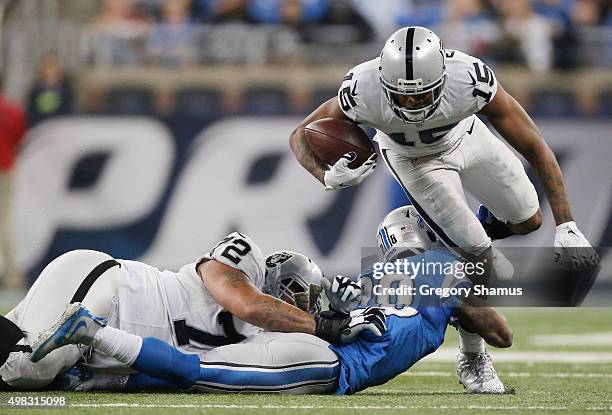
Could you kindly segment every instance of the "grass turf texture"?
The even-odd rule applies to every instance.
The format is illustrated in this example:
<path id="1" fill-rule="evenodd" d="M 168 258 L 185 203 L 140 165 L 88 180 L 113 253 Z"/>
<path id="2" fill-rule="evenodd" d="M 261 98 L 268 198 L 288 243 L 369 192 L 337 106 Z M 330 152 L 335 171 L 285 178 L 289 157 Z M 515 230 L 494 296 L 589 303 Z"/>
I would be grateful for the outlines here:
<path id="1" fill-rule="evenodd" d="M 34 413 L 100 414 L 110 412 L 120 414 L 152 413 L 157 414 L 247 414 L 251 415 L 276 414 L 370 414 L 374 413 L 389 414 L 423 414 L 446 413 L 458 414 L 521 413 L 573 414 L 582 413 L 612 413 L 612 363 L 553 363 L 499 362 L 495 365 L 503 381 L 515 389 L 515 393 L 500 396 L 468 395 L 457 382 L 454 372 L 454 362 L 426 361 L 418 364 L 410 371 L 386 384 L 347 397 L 325 396 L 238 395 L 72 393 L 61 392 L 19 393 L 18 396 L 46 396 L 59 395 L 68 397 L 69 406 L 61 408 L 20 408 L 0 407 L 0 415 Z M 612 333 L 612 309 L 532 309 L 528 310 L 504 310 L 515 333 L 515 344 L 511 351 L 532 352 L 611 353 L 611 344 L 593 346 L 586 344 L 533 344 L 532 336 L 551 334 Z M 456 333 L 449 327 L 444 347 L 453 351 L 457 344 Z M 12 394 L 1 394 L 3 403 Z M 494 356 L 501 356 L 505 351 L 496 351 Z"/>

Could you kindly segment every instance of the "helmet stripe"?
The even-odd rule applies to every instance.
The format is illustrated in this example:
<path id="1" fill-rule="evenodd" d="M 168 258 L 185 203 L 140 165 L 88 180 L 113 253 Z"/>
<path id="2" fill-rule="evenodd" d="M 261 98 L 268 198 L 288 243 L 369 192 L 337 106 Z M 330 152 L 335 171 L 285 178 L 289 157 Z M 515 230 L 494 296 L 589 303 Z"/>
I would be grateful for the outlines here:
<path id="1" fill-rule="evenodd" d="M 388 238 L 386 227 L 382 227 L 380 231 L 381 237 L 382 235 L 383 244 L 386 249 L 388 249 L 392 246 L 391 245 Z"/>
<path id="2" fill-rule="evenodd" d="M 405 51 L 405 56 L 406 78 L 408 80 L 413 80 L 413 57 L 414 37 L 415 29 L 416 28 L 412 27 L 407 30 L 406 36 Z"/>

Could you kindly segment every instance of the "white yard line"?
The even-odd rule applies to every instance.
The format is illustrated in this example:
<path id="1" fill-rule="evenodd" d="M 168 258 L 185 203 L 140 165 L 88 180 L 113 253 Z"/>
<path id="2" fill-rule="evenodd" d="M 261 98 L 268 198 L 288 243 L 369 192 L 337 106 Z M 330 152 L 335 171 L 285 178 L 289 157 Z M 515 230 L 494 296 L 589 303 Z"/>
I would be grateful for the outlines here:
<path id="1" fill-rule="evenodd" d="M 509 351 L 489 350 L 494 363 L 499 362 L 530 363 L 612 363 L 612 353 L 608 352 L 563 352 L 541 351 Z M 421 360 L 427 362 L 456 362 L 458 348 L 442 348 Z"/>
<path id="2" fill-rule="evenodd" d="M 106 404 L 72 404 L 68 407 L 95 408 L 152 408 L 175 409 L 258 409 L 307 409 L 305 410 L 330 409 L 363 410 L 410 410 L 421 409 L 444 410 L 457 410 L 461 409 L 474 410 L 489 410 L 552 411 L 569 411 L 571 408 L 564 406 L 548 406 L 544 405 L 532 406 L 495 406 L 489 405 L 445 406 L 395 405 L 348 405 L 344 406 L 336 405 L 248 405 L 226 404 L 147 404 L 125 403 L 110 403 Z M 583 410 L 592 411 L 607 411 L 612 410 L 612 406 L 601 406 L 595 407 L 580 408 Z"/>
<path id="3" fill-rule="evenodd" d="M 541 346 L 556 347 L 560 345 L 565 346 L 603 346 L 612 345 L 612 332 L 595 332 L 593 333 L 571 334 L 537 335 L 532 336 L 530 340 L 530 344 Z"/>
<path id="4" fill-rule="evenodd" d="M 510 372 L 498 371 L 502 377 L 531 377 L 554 378 L 612 378 L 612 373 L 596 373 L 592 372 L 580 373 L 566 373 L 560 372 L 552 373 L 530 372 Z M 457 376 L 453 371 L 408 371 L 401 374 L 400 376 L 431 377 Z"/>

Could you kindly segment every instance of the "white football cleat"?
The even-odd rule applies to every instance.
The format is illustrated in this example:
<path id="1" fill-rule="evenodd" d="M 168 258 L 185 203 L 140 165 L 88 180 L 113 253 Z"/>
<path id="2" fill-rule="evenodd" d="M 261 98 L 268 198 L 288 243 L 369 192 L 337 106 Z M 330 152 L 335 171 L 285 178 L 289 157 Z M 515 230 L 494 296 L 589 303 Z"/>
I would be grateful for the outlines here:
<path id="1" fill-rule="evenodd" d="M 515 270 L 512 264 L 502 252 L 496 248 L 492 246 L 493 264 L 493 268 L 494 274 L 498 280 L 503 281 L 507 281 L 512 280 Z"/>
<path id="2" fill-rule="evenodd" d="M 66 309 L 58 322 L 49 329 L 41 333 L 32 346 L 32 352 L 31 361 L 35 362 L 39 361 L 52 351 L 67 344 L 82 344 L 89 345 L 93 339 L 98 330 L 106 325 L 106 320 L 95 316 L 80 303 L 73 303 L 68 305 Z"/>
<path id="3" fill-rule="evenodd" d="M 492 363 L 491 358 L 487 351 L 480 353 L 465 353 L 460 351 L 458 355 L 457 366 L 457 373 L 459 381 L 469 393 L 482 394 L 502 394 L 506 392 L 506 388 L 497 375 Z"/>

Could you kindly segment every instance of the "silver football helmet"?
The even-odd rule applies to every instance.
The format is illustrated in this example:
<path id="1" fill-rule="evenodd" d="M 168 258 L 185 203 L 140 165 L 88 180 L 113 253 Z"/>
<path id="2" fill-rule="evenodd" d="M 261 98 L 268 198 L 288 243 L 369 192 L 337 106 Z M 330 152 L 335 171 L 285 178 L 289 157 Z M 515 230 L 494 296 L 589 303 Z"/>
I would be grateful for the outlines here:
<path id="1" fill-rule="evenodd" d="M 439 104 L 446 79 L 445 55 L 442 43 L 439 37 L 429 29 L 417 26 L 413 26 L 400 29 L 391 35 L 386 42 L 380 56 L 379 75 L 386 98 L 389 104 L 398 117 L 409 123 L 421 123 L 431 116 Z M 411 96 L 415 102 L 408 108 L 401 103 L 403 96 Z"/>
<path id="2" fill-rule="evenodd" d="M 270 295 L 293 303 L 306 311 L 313 313 L 318 313 L 322 305 L 322 293 L 321 282 L 324 277 L 323 273 L 317 264 L 309 258 L 303 254 L 291 251 L 277 251 L 266 257 L 266 267 L 265 284 L 263 288 L 263 292 Z M 307 298 L 308 305 L 303 304 L 302 299 L 297 297 L 303 293 L 312 294 L 313 298 Z"/>
<path id="3" fill-rule="evenodd" d="M 392 211 L 384 217 L 378 228 L 378 232 L 377 236 L 382 257 L 387 261 L 391 261 L 397 259 L 415 255 L 425 251 L 439 244 L 435 235 L 413 206 L 402 206 Z"/>

